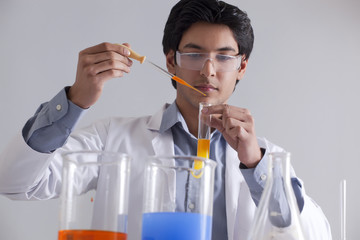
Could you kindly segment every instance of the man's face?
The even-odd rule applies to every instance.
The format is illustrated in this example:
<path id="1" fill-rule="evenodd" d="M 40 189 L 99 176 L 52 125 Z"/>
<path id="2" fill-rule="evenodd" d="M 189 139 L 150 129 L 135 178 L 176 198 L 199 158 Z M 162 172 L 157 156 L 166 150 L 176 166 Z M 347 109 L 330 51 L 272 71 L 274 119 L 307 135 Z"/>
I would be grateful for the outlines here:
<path id="1" fill-rule="evenodd" d="M 233 56 L 237 56 L 239 51 L 237 43 L 232 32 L 226 25 L 214 24 L 200 22 L 194 24 L 184 33 L 179 45 L 178 52 L 183 53 L 208 53 L 211 60 L 206 60 L 201 65 L 200 70 L 192 70 L 182 64 L 175 64 L 174 57 L 175 52 L 171 51 L 167 54 L 167 66 L 170 72 L 171 72 L 206 94 L 205 96 L 183 85 L 177 84 L 177 94 L 176 101 L 179 107 L 198 107 L 199 102 L 208 102 L 214 104 L 219 104 L 226 103 L 231 95 L 235 87 L 236 79 L 240 80 L 245 72 L 248 61 L 242 61 L 239 69 L 234 69 L 230 71 L 218 71 L 220 67 L 221 62 L 216 60 L 216 55 L 220 54 Z"/>

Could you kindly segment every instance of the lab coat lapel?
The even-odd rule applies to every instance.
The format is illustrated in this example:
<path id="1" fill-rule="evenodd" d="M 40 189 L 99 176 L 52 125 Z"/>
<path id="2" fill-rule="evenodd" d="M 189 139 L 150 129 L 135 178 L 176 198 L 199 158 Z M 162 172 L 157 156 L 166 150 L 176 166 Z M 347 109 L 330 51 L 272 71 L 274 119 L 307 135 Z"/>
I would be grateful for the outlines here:
<path id="1" fill-rule="evenodd" d="M 159 131 L 162 119 L 163 114 L 165 110 L 169 105 L 165 104 L 160 111 L 159 111 L 153 115 L 148 124 L 148 129 L 154 133 L 154 136 L 152 140 L 152 144 L 155 155 L 160 156 L 169 156 L 174 155 L 174 146 L 172 134 L 170 129 L 165 132 L 161 135 Z"/>
<path id="2" fill-rule="evenodd" d="M 226 161 L 225 180 L 225 184 L 226 206 L 227 224 L 228 234 L 228 239 L 232 240 L 237 238 L 234 236 L 236 219 L 238 208 L 238 202 L 240 190 L 241 180 L 241 176 L 239 166 L 240 163 L 237 156 L 237 152 L 229 145 L 227 143 L 226 152 Z"/>
<path id="3" fill-rule="evenodd" d="M 170 156 L 174 155 L 174 145 L 172 136 L 171 131 L 167 131 L 163 134 L 158 134 L 152 141 L 153 148 L 156 156 Z"/>
<path id="4" fill-rule="evenodd" d="M 164 110 L 166 109 L 167 105 L 165 105 L 162 110 L 155 114 L 149 122 L 149 130 L 154 132 L 154 137 L 152 140 L 152 144 L 155 156 L 170 156 L 174 155 L 174 145 L 173 140 L 172 133 L 170 129 L 161 134 L 159 131 Z M 167 172 L 168 176 L 167 182 L 168 190 L 169 195 L 164 196 L 165 198 L 168 197 L 169 199 L 165 201 L 176 203 L 176 177 L 173 171 Z M 173 164 L 175 165 L 175 161 Z"/>

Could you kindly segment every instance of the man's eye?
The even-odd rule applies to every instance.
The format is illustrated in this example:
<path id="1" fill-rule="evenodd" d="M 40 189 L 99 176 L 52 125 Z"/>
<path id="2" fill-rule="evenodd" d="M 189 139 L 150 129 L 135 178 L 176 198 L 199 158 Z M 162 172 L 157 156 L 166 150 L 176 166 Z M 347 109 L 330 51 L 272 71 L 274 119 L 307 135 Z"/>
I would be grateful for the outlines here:
<path id="1" fill-rule="evenodd" d="M 231 57 L 233 56 L 226 55 L 222 55 L 218 54 L 217 56 L 216 54 L 216 59 L 219 61 L 223 62 L 228 61 L 234 58 Z"/>
<path id="2" fill-rule="evenodd" d="M 202 54 L 193 53 L 191 54 L 187 55 L 193 59 L 198 59 L 202 58 Z"/>

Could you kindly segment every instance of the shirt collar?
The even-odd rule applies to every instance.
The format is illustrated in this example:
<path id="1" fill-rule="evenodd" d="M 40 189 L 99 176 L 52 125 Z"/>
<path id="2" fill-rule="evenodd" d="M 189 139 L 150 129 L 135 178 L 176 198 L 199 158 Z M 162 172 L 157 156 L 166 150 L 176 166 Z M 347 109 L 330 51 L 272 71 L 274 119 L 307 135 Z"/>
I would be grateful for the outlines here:
<path id="1" fill-rule="evenodd" d="M 189 131 L 186 123 L 176 104 L 175 100 L 164 112 L 163 115 L 159 131 L 161 133 L 163 133 L 173 127 L 174 125 L 179 124 L 180 124 L 183 129 L 188 133 L 189 133 Z"/>
<path id="2" fill-rule="evenodd" d="M 159 131 L 161 134 L 170 129 L 174 126 L 177 125 L 183 129 L 187 133 L 191 136 L 196 137 L 197 136 L 193 136 L 189 131 L 186 123 L 176 104 L 175 100 L 172 104 L 167 107 L 163 114 L 161 123 Z M 221 133 L 217 130 L 215 130 L 215 131 L 211 133 L 211 138 L 214 137 L 220 137 Z"/>

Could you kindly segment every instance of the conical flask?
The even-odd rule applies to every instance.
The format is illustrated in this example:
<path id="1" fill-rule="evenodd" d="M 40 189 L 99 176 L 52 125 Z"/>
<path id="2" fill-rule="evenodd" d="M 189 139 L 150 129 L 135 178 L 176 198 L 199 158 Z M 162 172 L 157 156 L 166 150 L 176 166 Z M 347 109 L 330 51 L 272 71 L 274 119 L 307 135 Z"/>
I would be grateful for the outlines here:
<path id="1" fill-rule="evenodd" d="M 291 184 L 290 169 L 290 153 L 286 152 L 277 152 L 269 154 L 268 174 L 264 190 L 259 203 L 251 229 L 248 240 L 305 240 L 300 218 L 299 210 L 293 189 Z"/>

